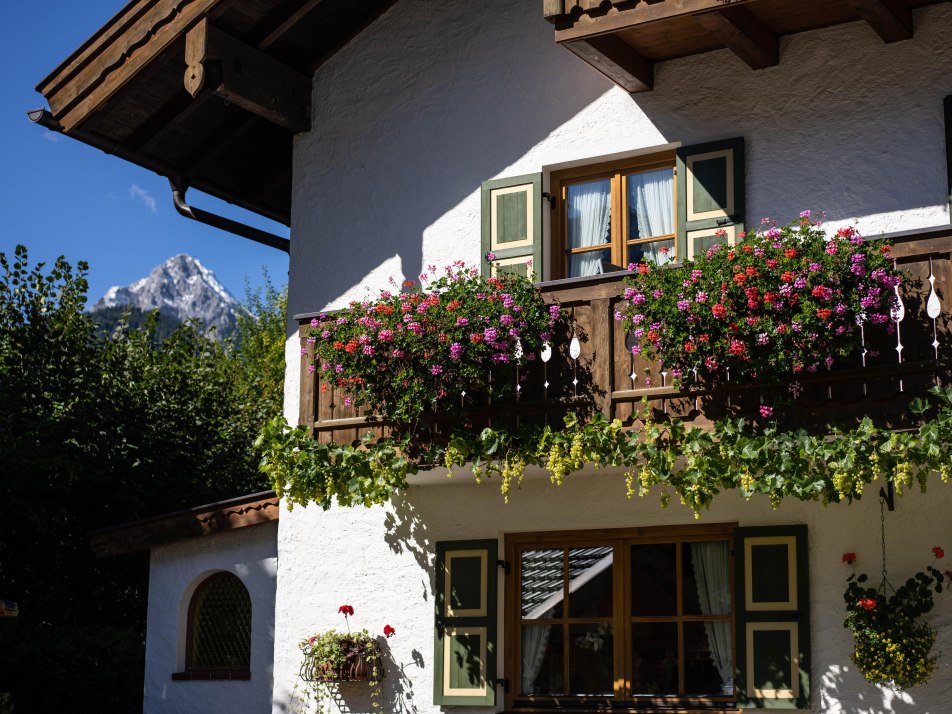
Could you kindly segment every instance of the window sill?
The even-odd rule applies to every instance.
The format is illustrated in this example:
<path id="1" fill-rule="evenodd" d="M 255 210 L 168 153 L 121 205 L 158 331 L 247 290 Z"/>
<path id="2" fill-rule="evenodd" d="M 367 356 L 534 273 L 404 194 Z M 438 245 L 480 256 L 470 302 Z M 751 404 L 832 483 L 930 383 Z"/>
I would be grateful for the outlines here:
<path id="1" fill-rule="evenodd" d="M 172 673 L 171 677 L 173 681 L 208 681 L 231 680 L 251 680 L 251 675 L 249 670 L 205 670 L 201 671 L 188 671 Z"/>

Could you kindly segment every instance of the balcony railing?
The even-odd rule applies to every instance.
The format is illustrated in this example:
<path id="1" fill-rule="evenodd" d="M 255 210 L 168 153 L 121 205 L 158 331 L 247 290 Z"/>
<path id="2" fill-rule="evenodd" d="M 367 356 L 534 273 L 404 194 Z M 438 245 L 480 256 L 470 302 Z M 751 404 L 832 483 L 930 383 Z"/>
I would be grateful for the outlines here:
<path id="1" fill-rule="evenodd" d="M 838 363 L 829 370 L 799 373 L 775 384 L 730 383 L 683 391 L 674 387 L 664 366 L 631 354 L 624 331 L 613 315 L 622 291 L 624 273 L 542 283 L 539 287 L 547 301 L 560 303 L 568 318 L 566 331 L 554 336 L 550 360 L 538 358 L 520 370 L 519 390 L 514 382 L 508 399 L 491 403 L 467 403 L 473 428 L 528 423 L 560 424 L 565 413 L 571 410 L 584 416 L 597 411 L 637 429 L 643 416 L 642 401 L 646 400 L 655 418 L 678 418 L 702 427 L 725 415 L 757 417 L 761 404 L 788 404 L 775 412 L 787 426 L 822 427 L 830 423 L 850 425 L 867 415 L 883 426 L 899 429 L 914 425 L 909 402 L 926 394 L 932 385 L 948 385 L 952 379 L 952 225 L 940 228 L 892 235 L 894 260 L 906 275 L 900 292 L 901 306 L 895 316 L 893 335 L 885 327 L 866 324 L 860 334 L 856 360 L 851 364 Z M 387 426 L 365 412 L 346 405 L 333 384 L 321 382 L 317 374 L 306 371 L 312 358 L 303 354 L 301 366 L 300 423 L 312 429 L 317 439 L 349 444 L 370 430 L 379 436 L 387 433 Z M 309 315 L 299 316 L 302 347 L 306 347 Z"/>

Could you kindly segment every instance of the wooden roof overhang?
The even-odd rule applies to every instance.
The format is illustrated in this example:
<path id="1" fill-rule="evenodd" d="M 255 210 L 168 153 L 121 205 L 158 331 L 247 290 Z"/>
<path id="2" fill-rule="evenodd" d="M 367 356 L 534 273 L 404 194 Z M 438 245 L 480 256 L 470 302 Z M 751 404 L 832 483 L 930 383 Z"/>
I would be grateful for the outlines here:
<path id="1" fill-rule="evenodd" d="M 207 536 L 279 520 L 280 516 L 280 498 L 272 491 L 266 491 L 166 514 L 93 532 L 90 536 L 91 547 L 97 558 L 145 551 L 155 546 L 193 538 Z"/>
<path id="2" fill-rule="evenodd" d="M 49 111 L 29 112 L 32 120 L 155 172 L 288 225 L 290 221 L 293 134 L 310 129 L 311 100 L 311 76 L 318 67 L 396 1 L 389 0 L 133 0 L 36 87 L 49 103 Z"/>
<path id="3" fill-rule="evenodd" d="M 912 9 L 946 0 L 543 0 L 544 16 L 555 26 L 555 41 L 574 53 L 629 92 L 649 91 L 654 87 L 654 63 L 724 48 L 730 49 L 754 70 L 778 64 L 781 60 L 778 40 L 781 36 L 848 22 L 865 21 L 886 43 L 912 38 L 914 30 Z"/>

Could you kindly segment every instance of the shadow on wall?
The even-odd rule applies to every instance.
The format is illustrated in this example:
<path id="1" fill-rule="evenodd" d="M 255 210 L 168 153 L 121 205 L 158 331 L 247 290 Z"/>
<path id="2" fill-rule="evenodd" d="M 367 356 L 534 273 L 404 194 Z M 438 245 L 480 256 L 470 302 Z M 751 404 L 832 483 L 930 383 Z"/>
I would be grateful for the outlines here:
<path id="1" fill-rule="evenodd" d="M 952 65 L 944 30 L 952 16 L 952 10 L 944 5 L 916 10 L 916 33 L 913 40 L 887 45 L 866 25 L 859 22 L 781 38 L 780 65 L 754 72 L 728 49 L 656 65 L 655 91 L 631 96 L 633 101 L 668 141 L 690 144 L 744 135 L 747 155 L 747 217 L 749 226 L 768 214 L 786 223 L 805 209 L 826 211 L 828 221 L 844 221 L 871 215 L 947 206 L 948 198 L 944 158 L 943 101 Z M 930 225 L 948 222 L 948 214 L 941 220 L 927 220 Z M 926 225 L 904 226 L 896 223 L 889 231 Z"/>
<path id="2" fill-rule="evenodd" d="M 921 704 L 917 704 L 914 695 L 906 691 L 896 691 L 885 688 L 880 688 L 861 682 L 861 676 L 851 667 L 832 666 L 819 677 L 819 700 L 813 703 L 819 706 L 819 711 L 837 714 L 937 714 L 945 710 L 924 708 Z M 864 691 L 855 691 L 857 681 Z"/>
<path id="3" fill-rule="evenodd" d="M 496 8 L 475 10 L 464 0 L 441 4 L 438 33 L 430 20 L 434 10 L 428 0 L 404 0 L 343 51 L 315 78 L 315 131 L 299 137 L 296 151 L 295 235 L 292 246 L 291 312 L 312 311 L 347 295 L 369 275 L 389 259 L 384 275 L 415 280 L 423 270 L 423 233 L 479 189 L 482 181 L 499 175 L 614 85 L 557 45 L 537 3 L 505 3 Z M 446 247 L 432 259 L 446 263 L 458 257 L 469 262 L 479 260 L 479 217 L 466 214 L 465 219 L 438 231 Z M 317 99 L 332 95 L 336 101 L 322 108 Z M 377 287 L 385 287 L 386 276 L 380 275 Z"/>

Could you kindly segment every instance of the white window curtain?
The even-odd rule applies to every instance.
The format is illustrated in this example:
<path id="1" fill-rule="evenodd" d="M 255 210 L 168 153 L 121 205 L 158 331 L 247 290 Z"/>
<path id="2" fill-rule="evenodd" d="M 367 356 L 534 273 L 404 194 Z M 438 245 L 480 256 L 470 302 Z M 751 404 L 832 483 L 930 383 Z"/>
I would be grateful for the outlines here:
<path id="1" fill-rule="evenodd" d="M 730 610 L 730 571 L 728 546 L 725 541 L 691 543 L 693 567 L 701 611 L 704 615 L 728 614 Z M 712 661 L 722 681 L 722 693 L 730 695 L 733 691 L 733 668 L 731 634 L 731 623 L 727 621 L 706 621 L 704 625 L 710 648 Z"/>
<path id="2" fill-rule="evenodd" d="M 627 176 L 629 213 L 637 218 L 637 234 L 634 230 L 630 231 L 629 239 L 668 235 L 674 233 L 674 198 L 673 171 L 669 169 L 659 169 Z"/>
<path id="3" fill-rule="evenodd" d="M 535 693 L 534 686 L 542 665 L 547 647 L 551 625 L 529 625 L 522 628 L 522 664 L 521 668 L 522 678 L 522 693 L 527 694 Z"/>
<path id="4" fill-rule="evenodd" d="M 569 235 L 569 244 L 571 248 L 589 247 L 610 243 L 610 179 L 604 179 L 568 186 L 567 192 Z M 570 256 L 569 277 L 594 275 L 600 272 L 600 261 L 604 256 L 602 251 L 594 251 Z"/>

